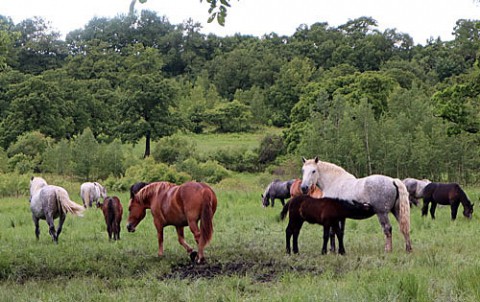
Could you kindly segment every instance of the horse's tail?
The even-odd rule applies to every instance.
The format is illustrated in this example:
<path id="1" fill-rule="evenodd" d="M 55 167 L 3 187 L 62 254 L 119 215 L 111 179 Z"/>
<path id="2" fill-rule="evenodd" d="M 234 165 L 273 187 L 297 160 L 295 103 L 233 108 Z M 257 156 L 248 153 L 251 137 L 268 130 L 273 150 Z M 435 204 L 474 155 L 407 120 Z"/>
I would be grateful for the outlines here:
<path id="1" fill-rule="evenodd" d="M 70 200 L 69 196 L 66 190 L 60 189 L 56 189 L 55 192 L 57 200 L 58 204 L 59 203 L 60 207 L 64 213 L 71 213 L 72 215 L 79 216 L 83 216 L 83 212 L 85 208 Z"/>
<path id="2" fill-rule="evenodd" d="M 409 194 L 406 187 L 400 179 L 394 179 L 394 184 L 397 190 L 397 199 L 399 203 L 399 216 L 400 230 L 406 237 L 410 232 L 410 211 Z"/>
<path id="3" fill-rule="evenodd" d="M 107 211 L 107 224 L 108 226 L 112 226 L 115 220 L 115 207 L 113 198 L 110 197 L 108 200 Z"/>
<path id="4" fill-rule="evenodd" d="M 200 227 L 201 239 L 206 246 L 212 238 L 213 232 L 213 216 L 216 210 L 217 200 L 216 196 L 212 189 L 208 188 L 203 189 L 204 202 L 202 209 L 201 215 L 200 222 L 201 220 Z"/>
<path id="5" fill-rule="evenodd" d="M 289 210 L 290 202 L 293 199 L 290 199 L 284 206 L 280 214 L 280 219 L 283 220 L 284 220 Z"/>

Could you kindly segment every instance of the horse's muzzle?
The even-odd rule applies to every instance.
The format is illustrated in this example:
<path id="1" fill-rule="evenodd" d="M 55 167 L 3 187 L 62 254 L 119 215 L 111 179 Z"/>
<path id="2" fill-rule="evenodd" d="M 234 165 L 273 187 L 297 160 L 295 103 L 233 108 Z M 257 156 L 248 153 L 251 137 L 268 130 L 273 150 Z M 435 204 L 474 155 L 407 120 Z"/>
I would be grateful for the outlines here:
<path id="1" fill-rule="evenodd" d="M 126 227 L 128 232 L 135 232 L 135 226 L 133 224 L 129 223 L 127 223 Z"/>
<path id="2" fill-rule="evenodd" d="M 303 194 L 307 194 L 309 190 L 309 187 L 304 185 L 302 185 L 301 188 L 301 190 Z"/>

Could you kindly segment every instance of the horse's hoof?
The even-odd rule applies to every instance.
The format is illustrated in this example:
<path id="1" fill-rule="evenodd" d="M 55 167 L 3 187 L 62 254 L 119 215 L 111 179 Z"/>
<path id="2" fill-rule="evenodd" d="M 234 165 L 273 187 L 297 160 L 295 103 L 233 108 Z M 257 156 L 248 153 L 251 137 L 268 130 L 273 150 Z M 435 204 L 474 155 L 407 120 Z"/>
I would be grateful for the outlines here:
<path id="1" fill-rule="evenodd" d="M 206 262 L 205 258 L 200 258 L 202 259 L 198 259 L 196 262 L 196 264 L 202 265 L 200 264 L 205 264 Z"/>
<path id="2" fill-rule="evenodd" d="M 192 262 L 196 262 L 195 261 L 198 255 L 198 252 L 194 251 L 193 250 L 190 254 L 190 258 Z"/>

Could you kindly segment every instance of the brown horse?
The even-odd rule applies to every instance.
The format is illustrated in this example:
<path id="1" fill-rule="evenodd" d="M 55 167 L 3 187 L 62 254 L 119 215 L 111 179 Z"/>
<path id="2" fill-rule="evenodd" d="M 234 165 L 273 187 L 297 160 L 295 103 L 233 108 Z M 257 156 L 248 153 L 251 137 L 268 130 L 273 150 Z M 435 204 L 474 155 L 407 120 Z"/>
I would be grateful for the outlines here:
<path id="1" fill-rule="evenodd" d="M 108 236 L 111 241 L 113 235 L 113 240 L 120 240 L 120 225 L 122 218 L 123 212 L 123 208 L 121 203 L 117 195 L 112 197 L 106 197 L 102 203 L 97 203 L 97 208 L 101 208 L 104 216 L 107 227 Z"/>
<path id="2" fill-rule="evenodd" d="M 217 205 L 217 198 L 214 192 L 208 185 L 198 182 L 188 182 L 181 185 L 177 185 L 167 182 L 155 182 L 144 187 L 137 193 L 133 197 L 130 201 L 127 228 L 128 232 L 134 232 L 136 227 L 146 214 L 146 210 L 150 209 L 154 220 L 154 224 L 157 230 L 159 248 L 158 253 L 159 257 L 163 255 L 163 230 L 165 226 L 172 225 L 176 227 L 179 242 L 186 250 L 189 253 L 192 260 L 200 263 L 204 262 L 204 249 L 211 239 L 213 232 L 213 218 Z M 198 253 L 194 251 L 192 247 L 187 244 L 184 237 L 184 227 L 188 226 L 193 234 L 198 247 Z M 200 229 L 198 226 L 198 221 L 200 221 Z"/>
<path id="3" fill-rule="evenodd" d="M 302 179 L 295 179 L 290 188 L 290 192 L 291 198 L 304 194 L 302 191 L 301 187 Z M 308 195 L 315 198 L 319 198 L 323 197 L 323 193 L 321 189 L 315 185 L 311 185 L 309 192 L 306 194 Z"/>
<path id="4" fill-rule="evenodd" d="M 345 218 L 358 219 L 365 219 L 371 217 L 375 214 L 374 208 L 370 204 L 365 204 L 333 198 L 314 198 L 307 195 L 300 195 L 289 200 L 281 212 L 280 217 L 283 220 L 289 213 L 289 222 L 286 231 L 286 250 L 289 255 L 291 251 L 290 244 L 290 240 L 293 234 L 293 252 L 298 254 L 298 239 L 301 228 L 304 222 L 314 223 L 323 225 L 324 234 L 323 239 L 322 254 L 326 254 L 327 250 L 327 245 L 331 228 L 334 232 L 339 240 L 339 254 L 345 254 L 345 250 L 343 242 L 344 230 L 342 227 L 345 223 Z"/>
<path id="5" fill-rule="evenodd" d="M 429 203 L 431 203 L 430 212 L 432 219 L 435 219 L 436 204 L 445 205 L 451 205 L 451 219 L 455 221 L 457 214 L 458 208 L 461 202 L 464 208 L 463 215 L 468 218 L 472 218 L 473 210 L 473 205 L 468 198 L 466 194 L 462 189 L 458 183 L 441 183 L 431 182 L 423 190 L 423 198 L 422 216 L 427 216 Z"/>

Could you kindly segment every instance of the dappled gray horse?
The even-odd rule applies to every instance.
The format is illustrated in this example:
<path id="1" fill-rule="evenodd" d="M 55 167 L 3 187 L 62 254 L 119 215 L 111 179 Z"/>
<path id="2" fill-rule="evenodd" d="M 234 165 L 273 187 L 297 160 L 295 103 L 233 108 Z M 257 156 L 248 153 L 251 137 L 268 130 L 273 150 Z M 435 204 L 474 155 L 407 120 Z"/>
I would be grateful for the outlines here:
<path id="1" fill-rule="evenodd" d="M 362 178 L 357 178 L 340 167 L 331 163 L 320 161 L 317 158 L 308 160 L 302 158 L 304 164 L 302 168 L 302 190 L 305 194 L 313 184 L 318 185 L 323 192 L 323 197 L 336 198 L 351 201 L 352 205 L 356 201 L 363 204 L 365 203 L 371 205 L 377 215 L 386 238 L 385 245 L 385 251 L 390 252 L 392 249 L 392 227 L 389 220 L 388 214 L 391 212 L 400 224 L 400 229 L 405 239 L 407 253 L 411 251 L 410 230 L 410 208 L 407 189 L 401 180 L 382 175 L 372 175 Z"/>
<path id="2" fill-rule="evenodd" d="M 92 203 L 94 202 L 98 205 L 98 200 L 102 198 L 106 198 L 107 197 L 107 193 L 105 188 L 97 182 L 86 182 L 81 185 L 80 190 L 80 195 L 82 199 L 84 207 L 92 207 Z"/>
<path id="3" fill-rule="evenodd" d="M 430 181 L 426 179 L 420 180 L 412 178 L 406 178 L 402 180 L 402 181 L 405 185 L 409 194 L 409 198 L 410 204 L 414 204 L 417 207 L 419 203 L 417 199 L 424 198 L 424 189 L 430 182 Z"/>
<path id="4" fill-rule="evenodd" d="M 49 226 L 49 232 L 54 242 L 58 244 L 58 238 L 62 230 L 62 227 L 68 212 L 80 217 L 85 208 L 70 200 L 68 193 L 64 188 L 52 185 L 48 185 L 44 179 L 39 177 L 32 177 L 30 181 L 30 206 L 35 227 L 35 232 L 37 240 L 39 239 L 40 230 L 39 227 L 39 220 L 44 218 Z M 57 230 L 55 230 L 54 220 L 58 217 L 60 218 Z"/>
<path id="5" fill-rule="evenodd" d="M 262 199 L 262 203 L 264 207 L 268 207 L 271 200 L 271 205 L 273 208 L 275 199 L 280 199 L 283 207 L 285 204 L 285 199 L 290 198 L 290 190 L 291 186 L 295 180 L 294 179 L 286 181 L 283 181 L 276 179 L 269 184 L 262 195 L 261 194 Z"/>

